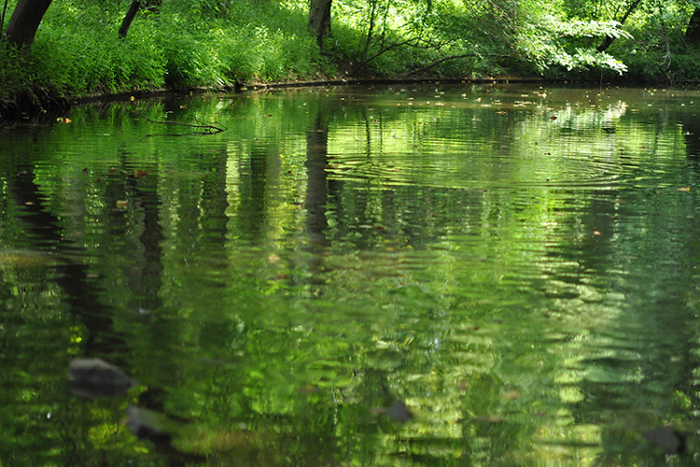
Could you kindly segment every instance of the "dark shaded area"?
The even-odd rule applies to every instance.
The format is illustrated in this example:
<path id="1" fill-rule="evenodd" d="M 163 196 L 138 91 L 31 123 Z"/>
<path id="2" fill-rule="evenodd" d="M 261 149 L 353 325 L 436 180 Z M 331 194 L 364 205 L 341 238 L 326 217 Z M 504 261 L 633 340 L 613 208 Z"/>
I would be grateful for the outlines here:
<path id="1" fill-rule="evenodd" d="M 159 177 L 157 172 L 139 169 L 129 161 L 127 153 L 121 153 L 122 171 L 114 181 L 120 181 L 114 184 L 110 194 L 110 204 L 114 205 L 121 200 L 125 200 L 130 204 L 129 208 L 138 213 L 136 224 L 125 216 L 127 211 L 115 209 L 110 213 L 115 225 L 121 230 L 137 228 L 138 234 L 134 250 L 139 254 L 132 254 L 132 262 L 126 274 L 129 279 L 130 288 L 133 293 L 131 306 L 132 310 L 143 310 L 147 312 L 158 309 L 162 304 L 159 292 L 162 285 L 162 251 L 163 231 L 160 221 L 160 200 L 157 193 L 157 188 Z"/>
<path id="2" fill-rule="evenodd" d="M 15 94 L 12 99 L 0 100 L 0 124 L 15 120 L 35 118 L 44 119 L 48 121 L 53 120 L 59 115 L 65 114 L 69 110 L 70 105 L 67 99 L 58 93 L 49 90 L 44 88 L 31 88 Z"/>
<path id="3" fill-rule="evenodd" d="M 700 46 L 700 8 L 696 7 L 693 12 L 689 21 L 685 34 L 685 39 L 689 45 L 697 47 Z"/>
<path id="4" fill-rule="evenodd" d="M 643 435 L 650 443 L 665 450 L 668 455 L 685 454 L 686 452 L 686 435 L 670 427 L 666 426 L 653 429 Z"/>
<path id="5" fill-rule="evenodd" d="M 328 225 L 326 214 L 328 207 L 328 185 L 326 167 L 328 163 L 327 153 L 328 149 L 328 124 L 320 110 L 313 123 L 306 133 L 307 153 L 306 164 L 308 181 L 305 205 L 308 215 L 307 226 L 311 242 L 323 247 L 327 243 L 326 232 Z"/>
<path id="6" fill-rule="evenodd" d="M 268 150 L 275 152 L 273 147 L 257 144 L 252 149 L 248 159 L 248 163 L 242 179 L 241 190 L 241 202 L 238 208 L 238 214 L 237 218 L 239 223 L 238 229 L 246 238 L 254 243 L 259 242 L 264 229 L 266 212 L 268 177 L 268 158 L 275 157 L 268 154 Z"/>
<path id="7" fill-rule="evenodd" d="M 40 192 L 39 186 L 35 183 L 33 171 L 29 169 L 23 169 L 15 176 L 8 179 L 9 190 L 16 202 L 26 213 L 22 218 L 26 226 L 29 240 L 38 250 L 55 254 L 61 260 L 54 268 L 56 273 L 54 279 L 65 293 L 64 300 L 69 306 L 69 310 L 77 316 L 88 330 L 83 346 L 85 356 L 124 352 L 124 341 L 113 329 L 112 309 L 102 304 L 99 297 L 100 290 L 95 282 L 88 278 L 89 268 L 78 260 L 83 250 L 73 243 L 64 239 L 63 230 L 57 217 L 51 213 L 46 205 L 46 199 Z"/>

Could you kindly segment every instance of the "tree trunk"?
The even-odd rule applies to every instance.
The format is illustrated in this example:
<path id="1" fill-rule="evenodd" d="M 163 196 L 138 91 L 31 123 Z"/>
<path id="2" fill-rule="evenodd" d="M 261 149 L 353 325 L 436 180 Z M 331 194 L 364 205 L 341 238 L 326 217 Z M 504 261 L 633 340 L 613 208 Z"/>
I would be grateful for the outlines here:
<path id="1" fill-rule="evenodd" d="M 4 32 L 2 38 L 10 44 L 16 45 L 19 47 L 30 46 L 34 39 L 36 32 L 43 17 L 50 5 L 52 0 L 19 0 Z"/>
<path id="2" fill-rule="evenodd" d="M 320 49 L 323 50 L 323 40 L 325 35 L 330 35 L 331 29 L 331 12 L 332 0 L 311 0 L 308 27 L 314 33 Z"/>
<path id="3" fill-rule="evenodd" d="M 694 12 L 690 19 L 685 34 L 685 38 L 688 43 L 695 46 L 700 45 L 700 8 L 695 8 Z"/>
<path id="4" fill-rule="evenodd" d="M 141 7 L 141 0 L 133 0 L 128 11 L 125 16 L 118 31 L 118 37 L 121 39 L 125 39 L 127 35 L 130 26 L 133 20 Z"/>
<path id="5" fill-rule="evenodd" d="M 157 12 L 163 0 L 133 0 L 128 11 L 127 12 L 118 31 L 118 37 L 121 39 L 125 39 L 129 29 L 137 13 L 142 9 Z"/>
<path id="6" fill-rule="evenodd" d="M 642 0 L 634 0 L 630 5 L 628 9 L 619 22 L 621 26 L 624 24 L 627 19 L 636 8 L 640 4 Z M 615 38 L 610 36 L 606 36 L 603 42 L 597 49 L 600 53 L 601 52 L 605 51 L 613 42 Z"/>

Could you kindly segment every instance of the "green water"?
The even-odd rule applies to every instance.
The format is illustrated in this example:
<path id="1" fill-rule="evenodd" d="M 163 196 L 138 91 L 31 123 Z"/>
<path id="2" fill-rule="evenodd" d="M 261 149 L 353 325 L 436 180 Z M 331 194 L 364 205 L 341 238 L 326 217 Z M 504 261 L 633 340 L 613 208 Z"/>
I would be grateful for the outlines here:
<path id="1" fill-rule="evenodd" d="M 595 466 L 696 465 L 700 347 L 700 91 L 503 86 L 436 85 L 365 88 L 325 88 L 189 97 L 76 107 L 65 119 L 0 126 L 0 466 L 130 465 L 297 466 Z M 120 397 L 90 400 L 72 394 L 68 382 L 68 363 L 77 358 L 99 358 L 118 366 L 140 383 Z M 152 410 L 171 440 L 138 439 L 125 424 L 128 406 Z M 668 457 L 643 434 L 669 424 L 688 435 L 688 453 Z M 228 131 L 204 135 L 201 128 L 153 123 L 157 121 L 224 125 Z M 389 410 L 396 401 L 404 402 L 414 417 Z"/>

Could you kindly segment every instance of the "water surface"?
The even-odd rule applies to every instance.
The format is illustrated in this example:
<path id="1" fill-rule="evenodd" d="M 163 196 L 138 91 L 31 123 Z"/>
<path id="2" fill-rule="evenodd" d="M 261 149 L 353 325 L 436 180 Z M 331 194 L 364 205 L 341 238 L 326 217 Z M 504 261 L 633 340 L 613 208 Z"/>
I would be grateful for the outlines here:
<path id="1" fill-rule="evenodd" d="M 0 465 L 549 466 L 694 465 L 698 402 L 700 218 L 700 91 L 521 86 L 452 86 L 436 84 L 367 88 L 325 88 L 189 97 L 79 107 L 55 122 L 22 122 L 0 129 L 0 428 Z M 123 369 L 139 384 L 120 397 L 90 400 L 71 393 L 66 373 L 75 358 L 99 358 Z M 669 424 L 688 435 L 688 453 L 666 458 L 663 443 L 649 442 L 643 434 Z M 169 439 L 139 439 L 126 427 L 125 416 L 137 409 L 159 418 L 156 429 Z M 229 130 L 211 135 L 198 128 L 152 121 L 223 125 Z"/>

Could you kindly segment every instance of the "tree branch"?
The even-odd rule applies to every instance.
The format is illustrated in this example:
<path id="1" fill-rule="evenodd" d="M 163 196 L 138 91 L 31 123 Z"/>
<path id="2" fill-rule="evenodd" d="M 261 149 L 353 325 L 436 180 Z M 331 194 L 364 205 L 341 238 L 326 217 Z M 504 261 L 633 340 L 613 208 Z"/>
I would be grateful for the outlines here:
<path id="1" fill-rule="evenodd" d="M 365 59 L 354 67 L 353 68 L 351 74 L 354 74 L 368 63 L 370 62 L 379 56 L 394 48 L 409 44 L 412 42 L 418 40 L 415 38 L 413 38 L 399 43 L 395 43 L 382 49 L 370 57 Z"/>
<path id="2" fill-rule="evenodd" d="M 634 11 L 641 1 L 642 0 L 635 0 L 630 6 L 622 17 L 619 22 L 621 27 L 633 11 Z M 606 36 L 602 44 L 597 48 L 598 52 L 602 52 L 606 50 L 613 42 L 615 38 L 611 36 Z"/>

